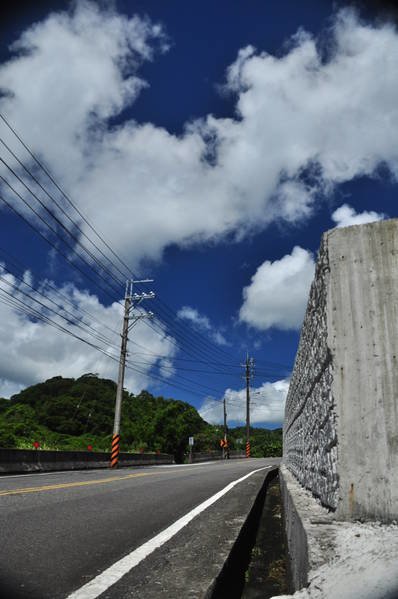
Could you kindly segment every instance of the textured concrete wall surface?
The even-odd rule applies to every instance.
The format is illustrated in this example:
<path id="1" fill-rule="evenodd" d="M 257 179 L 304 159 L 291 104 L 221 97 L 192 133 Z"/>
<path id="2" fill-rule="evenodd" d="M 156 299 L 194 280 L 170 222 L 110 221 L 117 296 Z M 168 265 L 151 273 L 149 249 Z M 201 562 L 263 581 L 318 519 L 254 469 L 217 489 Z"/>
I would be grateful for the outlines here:
<path id="1" fill-rule="evenodd" d="M 300 483 L 327 507 L 335 510 L 339 519 L 378 519 L 385 522 L 398 519 L 398 219 L 337 229 L 327 232 L 323 237 L 286 404 L 284 431 L 284 462 Z"/>

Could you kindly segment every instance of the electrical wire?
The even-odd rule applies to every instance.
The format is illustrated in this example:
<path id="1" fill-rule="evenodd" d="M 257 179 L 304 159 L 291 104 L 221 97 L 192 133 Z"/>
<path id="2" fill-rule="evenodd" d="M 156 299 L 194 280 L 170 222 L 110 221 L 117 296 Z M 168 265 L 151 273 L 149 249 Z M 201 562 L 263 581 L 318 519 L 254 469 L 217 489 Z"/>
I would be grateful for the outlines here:
<path id="1" fill-rule="evenodd" d="M 179 350 L 191 356 L 188 360 L 205 363 L 205 357 L 214 374 L 228 374 L 219 370 L 222 367 L 232 368 L 236 367 L 233 356 L 218 346 L 193 328 L 184 326 L 176 313 L 160 299 L 156 298 L 156 315 L 160 322 L 169 329 L 175 338 L 167 337 Z M 13 150 L 0 138 L 2 144 L 24 170 L 69 221 L 72 225 L 101 255 L 120 275 L 124 276 L 128 273 L 136 278 L 134 274 L 124 260 L 120 258 L 105 239 L 93 226 L 59 185 L 44 164 L 39 160 L 4 116 L 0 114 L 1 119 L 18 140 L 62 196 L 94 234 L 123 268 L 123 270 L 90 238 L 39 180 L 24 164 Z M 107 272 L 110 277 L 117 285 L 121 285 L 122 281 L 86 247 L 76 235 L 68 229 L 59 217 L 36 194 L 4 159 L 0 160 L 40 205 L 43 209 L 77 245 L 73 246 L 36 211 L 12 186 L 5 178 L 0 176 L 3 181 L 51 231 L 58 238 L 90 269 L 107 284 L 109 288 L 118 294 L 118 290 L 77 251 L 76 247 L 81 248 L 102 271 Z M 69 263 L 110 297 L 114 297 L 73 262 L 53 243 L 16 210 L 10 203 L 0 196 L 1 200 L 30 226 L 48 243 L 60 253 Z M 146 321 L 146 325 L 151 327 L 156 333 L 166 337 L 165 329 L 157 324 Z M 221 364 L 221 356 L 228 357 L 233 361 L 228 364 Z M 192 372 L 205 372 L 199 370 L 185 369 Z"/>

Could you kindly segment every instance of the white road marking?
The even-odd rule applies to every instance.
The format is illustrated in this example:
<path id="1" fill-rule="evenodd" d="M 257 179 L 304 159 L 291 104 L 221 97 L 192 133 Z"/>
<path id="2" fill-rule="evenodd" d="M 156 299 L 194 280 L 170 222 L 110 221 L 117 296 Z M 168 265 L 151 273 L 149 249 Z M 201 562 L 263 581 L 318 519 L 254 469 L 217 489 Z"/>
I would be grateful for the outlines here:
<path id="1" fill-rule="evenodd" d="M 128 555 L 116 562 L 85 585 L 68 596 L 67 599 L 95 599 L 113 585 L 154 551 L 168 541 L 198 515 L 217 501 L 232 489 L 236 485 L 258 472 L 269 468 L 272 466 L 266 466 L 255 470 L 240 478 L 230 483 L 223 489 L 202 503 L 175 522 L 163 531 L 133 551 Z"/>

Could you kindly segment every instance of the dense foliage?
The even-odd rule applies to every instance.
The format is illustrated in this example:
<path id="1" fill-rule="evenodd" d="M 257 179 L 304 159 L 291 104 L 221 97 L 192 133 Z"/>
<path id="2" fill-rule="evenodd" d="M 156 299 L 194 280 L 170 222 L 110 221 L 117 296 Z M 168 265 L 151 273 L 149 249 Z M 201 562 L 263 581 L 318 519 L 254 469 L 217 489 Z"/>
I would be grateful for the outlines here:
<path id="1" fill-rule="evenodd" d="M 35 440 L 44 448 L 69 449 L 86 449 L 89 444 L 95 450 L 109 451 L 112 430 L 116 387 L 113 381 L 99 378 L 93 374 L 87 374 L 77 379 L 57 377 L 27 388 L 8 400 L 0 398 L 0 447 L 30 448 Z M 220 450 L 219 442 L 223 435 L 222 427 L 209 425 L 203 420 L 194 407 L 185 402 L 153 396 L 145 390 L 135 396 L 124 391 L 121 428 L 121 450 L 126 451 L 159 451 L 173 454 L 178 461 L 182 460 L 187 449 L 188 437 L 195 436 L 195 451 L 209 451 Z M 281 428 L 273 431 L 251 428 L 252 455 L 256 457 L 281 455 Z M 245 429 L 241 427 L 229 431 L 230 448 L 244 450 Z"/>

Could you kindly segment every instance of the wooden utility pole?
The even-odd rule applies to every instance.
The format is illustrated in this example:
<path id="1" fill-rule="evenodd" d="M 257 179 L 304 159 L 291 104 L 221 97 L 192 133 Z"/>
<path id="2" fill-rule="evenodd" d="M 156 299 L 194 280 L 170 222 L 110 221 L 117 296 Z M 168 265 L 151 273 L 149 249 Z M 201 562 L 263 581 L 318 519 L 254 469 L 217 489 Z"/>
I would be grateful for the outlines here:
<path id="1" fill-rule="evenodd" d="M 133 292 L 133 283 L 144 283 L 153 282 L 152 278 L 140 281 L 127 281 L 126 286 L 123 324 L 121 338 L 122 338 L 119 364 L 118 379 L 116 395 L 114 421 L 111 451 L 110 467 L 115 468 L 118 466 L 120 447 L 120 426 L 122 401 L 127 350 L 128 334 L 131 329 L 137 321 L 143 318 L 153 318 L 153 312 L 147 312 L 134 315 L 133 310 L 139 303 L 145 299 L 151 299 L 155 296 L 154 292 L 137 294 Z"/>
<path id="2" fill-rule="evenodd" d="M 250 380 L 253 375 L 254 365 L 254 359 L 250 357 L 250 360 L 247 352 L 244 368 L 245 366 L 246 391 L 246 457 L 249 458 L 251 453 L 250 442 Z"/>
<path id="3" fill-rule="evenodd" d="M 224 418 L 224 438 L 223 453 L 223 457 L 224 459 L 228 457 L 229 449 L 228 449 L 227 428 L 227 417 L 226 404 L 226 400 L 225 396 L 223 400 Z"/>

